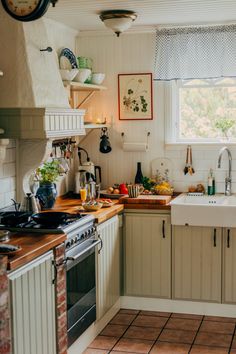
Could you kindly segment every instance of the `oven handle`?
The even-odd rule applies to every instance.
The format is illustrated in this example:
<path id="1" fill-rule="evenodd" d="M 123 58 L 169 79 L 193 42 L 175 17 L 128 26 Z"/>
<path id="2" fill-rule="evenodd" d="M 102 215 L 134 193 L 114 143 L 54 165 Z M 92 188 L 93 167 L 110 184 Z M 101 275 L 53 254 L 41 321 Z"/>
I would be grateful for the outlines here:
<path id="1" fill-rule="evenodd" d="M 102 242 L 100 239 L 94 242 L 88 247 L 81 252 L 79 253 L 74 257 L 68 257 L 67 256 L 66 261 L 70 260 L 68 261 L 74 261 L 81 257 L 84 254 L 98 245 L 102 243 Z"/>

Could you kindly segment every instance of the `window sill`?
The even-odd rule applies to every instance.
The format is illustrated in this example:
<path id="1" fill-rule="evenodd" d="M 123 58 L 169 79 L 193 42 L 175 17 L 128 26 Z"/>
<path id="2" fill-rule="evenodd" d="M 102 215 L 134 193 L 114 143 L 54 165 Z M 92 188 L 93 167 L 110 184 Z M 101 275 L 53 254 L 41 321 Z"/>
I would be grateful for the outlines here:
<path id="1" fill-rule="evenodd" d="M 225 146 L 236 148 L 236 141 L 234 142 L 193 142 L 189 141 L 187 142 L 169 142 L 165 143 L 165 149 L 168 150 L 172 150 L 174 149 L 181 150 L 188 145 L 194 146 L 200 149 L 200 150 L 203 149 L 204 150 L 206 148 L 213 149 Z"/>

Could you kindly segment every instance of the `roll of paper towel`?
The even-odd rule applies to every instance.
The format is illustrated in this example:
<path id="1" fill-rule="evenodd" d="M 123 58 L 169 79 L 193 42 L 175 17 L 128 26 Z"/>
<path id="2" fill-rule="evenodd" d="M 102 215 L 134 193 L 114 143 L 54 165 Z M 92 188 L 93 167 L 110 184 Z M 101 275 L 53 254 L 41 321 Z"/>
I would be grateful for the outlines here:
<path id="1" fill-rule="evenodd" d="M 123 143 L 123 150 L 129 152 L 147 152 L 148 150 L 148 144 L 146 143 Z"/>

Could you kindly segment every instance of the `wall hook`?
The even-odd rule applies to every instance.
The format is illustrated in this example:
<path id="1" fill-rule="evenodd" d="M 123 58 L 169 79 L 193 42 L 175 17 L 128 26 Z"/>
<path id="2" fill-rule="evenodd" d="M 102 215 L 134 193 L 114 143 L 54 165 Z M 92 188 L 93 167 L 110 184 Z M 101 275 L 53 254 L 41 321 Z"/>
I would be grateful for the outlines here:
<path id="1" fill-rule="evenodd" d="M 47 51 L 48 52 L 52 52 L 53 51 L 52 47 L 48 46 L 47 48 L 41 49 L 39 50 L 42 52 Z"/>

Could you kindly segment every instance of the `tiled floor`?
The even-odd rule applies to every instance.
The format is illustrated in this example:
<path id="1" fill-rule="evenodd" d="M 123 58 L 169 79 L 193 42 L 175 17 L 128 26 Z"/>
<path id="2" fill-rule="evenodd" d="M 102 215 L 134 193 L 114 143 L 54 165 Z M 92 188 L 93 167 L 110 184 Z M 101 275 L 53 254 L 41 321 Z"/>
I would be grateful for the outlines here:
<path id="1" fill-rule="evenodd" d="M 163 312 L 141 311 L 121 309 L 118 313 L 90 345 L 84 354 L 120 354 L 124 353 L 137 354 L 189 354 L 187 353 L 196 354 L 236 354 L 236 336 L 235 332 L 236 318 L 231 318 L 211 316 L 206 316 L 186 314 L 178 314 Z"/>

